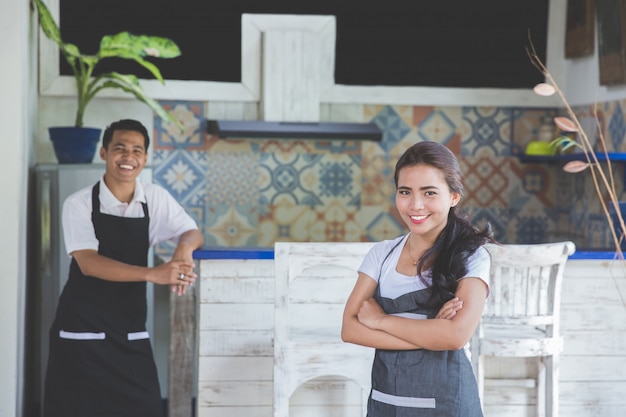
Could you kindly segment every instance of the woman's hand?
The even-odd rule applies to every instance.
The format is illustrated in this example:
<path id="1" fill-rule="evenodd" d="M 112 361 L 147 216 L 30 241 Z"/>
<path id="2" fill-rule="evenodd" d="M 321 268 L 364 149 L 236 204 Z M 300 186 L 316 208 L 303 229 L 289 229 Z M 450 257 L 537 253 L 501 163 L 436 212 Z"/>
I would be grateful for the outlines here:
<path id="1" fill-rule="evenodd" d="M 457 311 L 461 310 L 464 302 L 457 297 L 454 297 L 445 303 L 439 311 L 435 317 L 435 318 L 440 319 L 451 319 L 456 315 Z"/>

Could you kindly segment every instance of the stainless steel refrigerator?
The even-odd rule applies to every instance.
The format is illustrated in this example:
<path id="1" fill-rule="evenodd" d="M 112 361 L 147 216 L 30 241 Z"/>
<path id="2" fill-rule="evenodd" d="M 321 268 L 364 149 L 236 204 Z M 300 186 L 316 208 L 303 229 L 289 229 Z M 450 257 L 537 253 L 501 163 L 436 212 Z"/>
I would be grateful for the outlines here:
<path id="1" fill-rule="evenodd" d="M 105 169 L 104 164 L 44 164 L 35 167 L 35 208 L 33 212 L 36 218 L 31 238 L 35 241 L 31 247 L 36 247 L 34 259 L 35 265 L 29 265 L 33 275 L 30 299 L 32 304 L 29 309 L 33 334 L 31 350 L 30 366 L 34 381 L 27 388 L 33 400 L 40 402 L 36 408 L 40 409 L 47 361 L 49 340 L 48 333 L 54 318 L 59 296 L 68 278 L 70 259 L 66 252 L 62 230 L 61 215 L 64 199 L 75 191 L 94 184 L 100 179 Z M 148 312 L 147 329 L 154 336 L 154 289 L 152 285 L 147 285 Z M 145 167 L 140 176 L 141 181 L 152 182 L 152 170 Z M 152 264 L 152 250 L 149 257 L 149 263 Z"/>

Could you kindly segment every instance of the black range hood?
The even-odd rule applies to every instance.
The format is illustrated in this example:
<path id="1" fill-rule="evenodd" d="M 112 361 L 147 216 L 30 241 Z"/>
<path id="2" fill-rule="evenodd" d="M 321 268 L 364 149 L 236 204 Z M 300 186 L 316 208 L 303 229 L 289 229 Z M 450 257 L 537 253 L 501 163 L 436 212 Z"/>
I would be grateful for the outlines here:
<path id="1" fill-rule="evenodd" d="M 208 133 L 224 138 L 260 138 L 323 139 L 348 140 L 361 140 L 382 141 L 382 132 L 375 123 L 349 123 L 287 122 L 247 121 L 218 120 L 207 120 Z"/>

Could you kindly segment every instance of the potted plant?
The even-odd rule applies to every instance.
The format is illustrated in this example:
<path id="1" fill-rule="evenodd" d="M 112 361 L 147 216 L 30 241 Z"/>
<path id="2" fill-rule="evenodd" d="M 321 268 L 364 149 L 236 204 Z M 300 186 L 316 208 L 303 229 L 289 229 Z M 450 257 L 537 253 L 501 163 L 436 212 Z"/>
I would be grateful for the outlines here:
<path id="1" fill-rule="evenodd" d="M 180 50 L 174 41 L 161 37 L 141 35 L 134 35 L 128 32 L 121 32 L 115 35 L 105 35 L 101 40 L 98 52 L 93 55 L 82 54 L 76 45 L 64 42 L 61 37 L 60 29 L 43 0 L 34 0 L 38 14 L 40 26 L 47 37 L 58 45 L 63 56 L 73 71 L 77 93 L 77 110 L 73 127 L 50 127 L 49 131 L 55 152 L 60 163 L 80 163 L 92 161 L 100 135 L 101 129 L 84 127 L 83 117 L 88 104 L 101 90 L 109 88 L 120 89 L 132 94 L 140 101 L 146 104 L 163 120 L 174 123 L 182 130 L 182 124 L 156 101 L 145 94 L 137 76 L 132 74 L 121 74 L 117 72 L 109 72 L 93 76 L 94 71 L 99 62 L 108 58 L 120 58 L 133 60 L 146 69 L 158 80 L 164 84 L 163 77 L 155 64 L 146 59 L 147 57 L 174 58 L 180 55 Z M 83 145 L 86 149 L 82 150 Z"/>

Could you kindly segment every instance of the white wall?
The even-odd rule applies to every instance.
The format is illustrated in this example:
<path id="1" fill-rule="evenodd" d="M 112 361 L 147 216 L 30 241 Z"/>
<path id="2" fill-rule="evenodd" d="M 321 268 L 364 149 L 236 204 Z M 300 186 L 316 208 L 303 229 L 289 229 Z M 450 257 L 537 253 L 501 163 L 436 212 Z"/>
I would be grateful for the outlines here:
<path id="1" fill-rule="evenodd" d="M 2 1 L 0 7 L 0 56 L 4 57 L 0 70 L 0 121 L 2 128 L 0 163 L 2 170 L 0 185 L 2 191 L 0 215 L 0 264 L 2 268 L 2 290 L 0 294 L 0 333 L 2 337 L 0 348 L 0 417 L 21 415 L 22 403 L 24 315 L 26 254 L 27 183 L 33 107 L 35 91 L 29 88 L 35 78 L 30 63 L 30 52 L 29 1 Z"/>
<path id="2" fill-rule="evenodd" d="M 601 86 L 599 82 L 598 39 L 597 28 L 596 23 L 596 31 L 594 49 L 593 55 L 566 61 L 565 82 L 561 82 L 561 80 L 556 80 L 561 86 L 565 92 L 570 105 L 577 106 L 626 99 L 626 85 L 610 86 Z"/>

